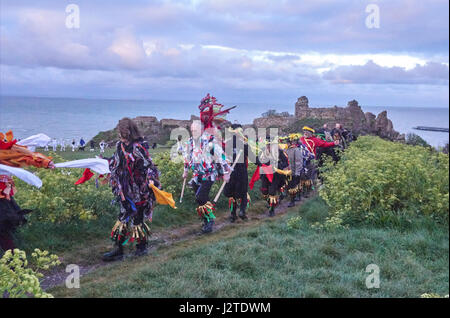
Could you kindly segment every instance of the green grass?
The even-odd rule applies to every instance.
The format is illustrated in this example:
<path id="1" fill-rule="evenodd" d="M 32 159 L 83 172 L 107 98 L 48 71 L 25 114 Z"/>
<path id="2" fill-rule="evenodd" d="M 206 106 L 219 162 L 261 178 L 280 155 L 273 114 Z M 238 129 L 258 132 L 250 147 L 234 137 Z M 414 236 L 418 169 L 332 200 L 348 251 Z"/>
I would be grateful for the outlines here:
<path id="1" fill-rule="evenodd" d="M 82 278 L 81 288 L 77 290 L 58 287 L 50 291 L 56 296 L 67 297 L 418 297 L 424 293 L 436 293 L 446 296 L 449 292 L 448 226 L 438 224 L 430 219 L 422 219 L 386 226 L 362 225 L 328 232 L 311 229 L 311 224 L 318 222 L 322 223 L 329 214 L 329 207 L 319 198 L 314 198 L 303 204 L 300 211 L 294 209 L 286 215 L 275 219 L 266 219 L 245 224 L 239 223 L 225 228 L 211 235 L 177 243 L 168 247 L 162 246 L 146 257 L 128 260 L 100 268 Z M 63 257 L 63 266 L 72 263 L 85 265 L 98 263 L 102 253 L 111 247 L 109 234 L 118 212 L 117 206 L 105 205 L 103 214 L 96 220 L 87 222 L 80 221 L 58 224 L 33 222 L 21 228 L 18 234 L 18 246 L 28 252 L 35 248 L 44 249 Z M 192 191 L 187 188 L 183 204 L 178 203 L 178 193 L 173 193 L 179 209 L 173 210 L 165 206 L 156 206 L 151 228 L 156 232 L 193 224 L 201 225 L 196 214 Z M 365 287 L 366 266 L 373 263 L 380 267 L 381 289 L 369 289 Z M 56 153 L 66 160 L 72 160 L 93 157 L 96 152 L 74 152 L 70 151 Z M 262 213 L 266 212 L 257 187 L 250 194 L 253 200 L 252 213 Z M 228 213 L 226 200 L 222 197 L 218 205 L 218 217 Z M 288 219 L 302 216 L 298 229 L 292 229 L 287 226 Z M 216 184 L 211 192 L 213 198 L 220 184 Z M 110 148 L 104 156 L 113 155 Z M 161 147 L 156 151 L 166 151 Z"/>
<path id="2" fill-rule="evenodd" d="M 81 288 L 76 290 L 59 287 L 51 291 L 55 296 L 84 297 L 420 297 L 422 293 L 432 292 L 444 295 L 449 294 L 449 243 L 448 228 L 444 226 L 422 226 L 422 221 L 418 219 L 414 227 L 400 229 L 388 228 L 358 227 L 327 232 L 312 229 L 309 222 L 324 221 L 326 207 L 321 199 L 312 199 L 301 208 L 275 220 L 265 219 L 250 226 L 233 226 L 211 235 L 158 250 L 146 257 L 119 263 L 100 269 L 82 278 Z M 380 267 L 380 289 L 367 289 L 365 285 L 366 276 L 365 267 L 373 263 Z M 299 230 L 290 229 L 286 224 L 289 219 L 299 215 L 303 216 Z"/>

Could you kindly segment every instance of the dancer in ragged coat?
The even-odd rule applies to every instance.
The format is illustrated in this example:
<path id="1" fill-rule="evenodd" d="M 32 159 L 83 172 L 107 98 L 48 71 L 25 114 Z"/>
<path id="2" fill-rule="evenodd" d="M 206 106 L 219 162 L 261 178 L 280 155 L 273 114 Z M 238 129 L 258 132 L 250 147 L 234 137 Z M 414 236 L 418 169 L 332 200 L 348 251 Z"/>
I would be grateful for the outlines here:
<path id="1" fill-rule="evenodd" d="M 135 123 L 130 118 L 124 118 L 119 121 L 118 128 L 120 140 L 116 145 L 116 150 L 113 156 L 109 161 L 110 171 L 110 183 L 113 193 L 120 204 L 120 211 L 118 219 L 111 232 L 111 238 L 114 242 L 114 249 L 103 256 L 103 261 L 112 261 L 122 259 L 124 254 L 123 247 L 127 242 L 137 242 L 135 256 L 145 255 L 148 250 L 148 238 L 150 234 L 149 226 L 144 222 L 147 220 L 151 222 L 152 218 L 153 210 L 156 198 L 151 186 L 153 185 L 160 189 L 159 175 L 159 171 L 153 163 L 148 152 L 142 144 L 143 139 Z"/>
<path id="2" fill-rule="evenodd" d="M 223 106 L 217 102 L 216 98 L 208 94 L 202 100 L 199 106 L 200 112 L 200 121 L 194 121 L 191 126 L 192 137 L 186 142 L 179 145 L 179 151 L 183 154 L 185 163 L 183 176 L 184 180 L 188 177 L 189 171 L 193 171 L 193 176 L 188 184 L 193 189 L 198 206 L 196 210 L 198 215 L 203 221 L 202 233 L 209 233 L 212 231 L 215 217 L 214 212 L 215 211 L 214 204 L 210 201 L 209 194 L 212 186 L 216 180 L 224 179 L 228 183 L 230 176 L 231 168 L 227 161 L 222 147 L 222 143 L 218 141 L 215 135 L 218 131 L 220 123 L 224 121 L 223 117 L 231 109 L 221 110 Z"/>

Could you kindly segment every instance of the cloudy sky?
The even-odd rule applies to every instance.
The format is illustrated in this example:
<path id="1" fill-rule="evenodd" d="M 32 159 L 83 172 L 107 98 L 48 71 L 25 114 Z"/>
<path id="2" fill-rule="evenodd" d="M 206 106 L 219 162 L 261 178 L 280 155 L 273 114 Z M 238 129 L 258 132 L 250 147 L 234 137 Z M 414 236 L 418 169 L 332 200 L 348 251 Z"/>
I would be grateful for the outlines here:
<path id="1" fill-rule="evenodd" d="M 200 100 L 208 91 L 223 100 L 258 102 L 294 102 L 298 96 L 306 95 L 313 105 L 341 105 L 354 98 L 364 105 L 383 106 L 423 106 L 448 107 L 449 81 L 449 0 L 344 0 L 183 0 L 179 1 L 65 0 L 1 0 L 0 44 L 0 85 L 2 95 L 137 99 Z M 72 3 L 78 5 L 80 17 L 80 28 L 67 28 L 66 6 Z M 373 11 L 366 12 L 367 6 L 375 3 L 379 9 L 379 27 L 369 28 L 366 22 Z"/>

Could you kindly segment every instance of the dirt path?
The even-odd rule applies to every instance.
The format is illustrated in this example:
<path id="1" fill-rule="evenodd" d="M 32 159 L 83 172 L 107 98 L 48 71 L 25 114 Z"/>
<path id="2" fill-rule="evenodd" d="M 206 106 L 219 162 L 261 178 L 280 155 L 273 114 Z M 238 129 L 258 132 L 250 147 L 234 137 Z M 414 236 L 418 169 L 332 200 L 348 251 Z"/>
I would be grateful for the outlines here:
<path id="1" fill-rule="evenodd" d="M 249 220 L 243 221 L 239 219 L 234 223 L 229 222 L 229 213 L 217 217 L 215 221 L 213 232 L 209 234 L 200 234 L 200 224 L 192 224 L 173 229 L 153 232 L 149 242 L 149 253 L 154 251 L 163 246 L 170 246 L 176 243 L 191 240 L 202 235 L 215 235 L 215 233 L 235 224 L 250 226 L 254 224 L 259 220 L 269 218 L 267 210 L 265 209 L 266 213 L 257 213 L 249 211 L 247 215 Z M 64 284 L 65 281 L 69 274 L 65 272 L 65 269 L 58 267 L 52 272 L 44 277 L 41 283 L 41 287 L 45 290 Z M 112 266 L 118 262 L 104 262 L 99 258 L 98 263 L 89 265 L 79 265 L 80 273 L 81 277 L 101 267 L 108 266 Z M 276 215 L 272 218 L 277 218 L 286 213 L 291 208 L 287 208 L 289 201 L 286 197 L 276 209 Z M 296 210 L 305 202 L 309 199 L 315 196 L 315 193 L 311 193 L 308 198 L 302 198 L 302 201 L 296 203 Z M 133 253 L 125 254 L 124 261 L 134 257 Z"/>

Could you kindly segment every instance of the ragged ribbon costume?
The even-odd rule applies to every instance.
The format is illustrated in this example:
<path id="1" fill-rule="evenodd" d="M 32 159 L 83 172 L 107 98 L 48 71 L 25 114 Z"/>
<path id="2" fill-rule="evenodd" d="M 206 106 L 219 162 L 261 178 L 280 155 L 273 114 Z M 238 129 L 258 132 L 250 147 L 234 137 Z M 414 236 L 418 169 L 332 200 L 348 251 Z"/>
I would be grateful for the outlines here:
<path id="1" fill-rule="evenodd" d="M 224 117 L 233 107 L 222 111 L 223 105 L 217 103 L 216 98 L 207 94 L 201 101 L 199 106 L 200 114 L 200 120 L 203 127 L 201 134 L 198 138 L 191 137 L 185 143 L 180 143 L 178 151 L 183 154 L 185 175 L 190 171 L 193 175 L 189 183 L 194 192 L 198 206 L 196 210 L 198 215 L 204 220 L 203 232 L 211 232 L 215 217 L 214 213 L 215 209 L 214 205 L 209 198 L 209 193 L 215 181 L 222 178 L 224 174 L 230 173 L 231 169 L 226 159 L 222 144 L 220 144 L 214 134 L 220 127 L 220 123 L 224 121 Z"/>
<path id="2" fill-rule="evenodd" d="M 159 173 L 156 167 L 152 162 L 148 152 L 138 141 L 127 147 L 119 141 L 117 144 L 117 150 L 113 157 L 108 160 L 100 158 L 84 159 L 60 163 L 54 165 L 58 168 L 85 168 L 83 175 L 75 184 L 81 184 L 88 181 L 95 175 L 94 172 L 99 174 L 99 178 L 105 183 L 109 180 L 112 190 L 120 204 L 120 212 L 119 217 L 111 232 L 111 237 L 114 242 L 123 245 L 127 243 L 136 241 L 138 243 L 147 239 L 150 233 L 149 226 L 144 222 L 147 220 L 151 222 L 154 205 L 154 201 L 163 205 L 169 205 L 173 208 L 176 209 L 172 194 L 166 192 L 160 189 L 159 177 Z"/>
<path id="3" fill-rule="evenodd" d="M 111 159 L 109 163 L 111 173 L 110 180 L 110 184 L 113 192 L 120 203 L 120 213 L 117 221 L 112 230 L 111 235 L 112 239 L 116 242 L 125 245 L 128 241 L 140 243 L 145 242 L 150 234 L 149 228 L 145 222 L 148 219 L 151 223 L 154 205 L 156 198 L 153 192 L 151 184 L 157 188 L 161 187 L 159 180 L 159 171 L 153 163 L 147 150 L 145 149 L 140 141 L 136 141 L 127 145 L 120 141 L 116 144 L 116 151 Z"/>

